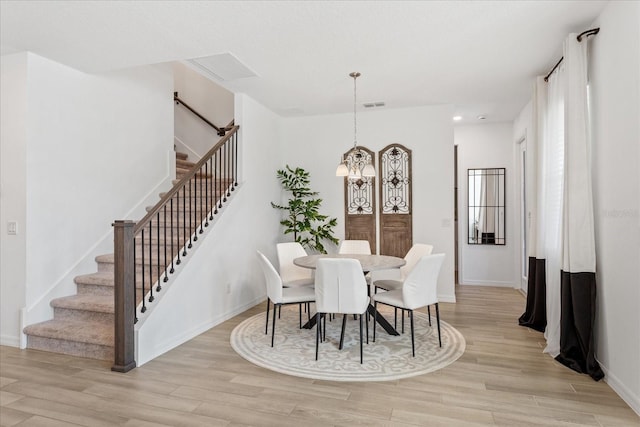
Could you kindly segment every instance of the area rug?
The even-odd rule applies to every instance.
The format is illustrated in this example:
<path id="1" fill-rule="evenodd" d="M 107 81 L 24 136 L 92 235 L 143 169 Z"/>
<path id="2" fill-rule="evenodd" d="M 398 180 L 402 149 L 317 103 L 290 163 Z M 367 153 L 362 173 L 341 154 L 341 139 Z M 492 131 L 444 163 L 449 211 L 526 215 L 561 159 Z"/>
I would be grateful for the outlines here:
<path id="1" fill-rule="evenodd" d="M 342 317 L 338 317 L 332 321 L 327 321 L 326 340 L 319 345 L 319 360 L 315 361 L 315 329 L 298 329 L 298 306 L 285 306 L 282 310 L 281 318 L 276 321 L 275 347 L 271 348 L 271 318 L 269 324 L 269 334 L 265 334 L 265 313 L 258 314 L 242 322 L 232 331 L 230 340 L 233 348 L 238 354 L 253 364 L 281 373 L 301 377 L 334 381 L 388 381 L 420 375 L 438 370 L 454 362 L 465 352 L 465 340 L 461 333 L 449 324 L 441 320 L 442 347 L 439 347 L 436 321 L 433 315 L 431 327 L 426 313 L 414 312 L 416 356 L 412 358 L 409 319 L 405 319 L 405 333 L 398 336 L 389 335 L 378 325 L 376 329 L 376 343 L 372 341 L 372 321 L 369 325 L 370 342 L 364 345 L 364 362 L 360 365 L 359 344 L 359 322 L 348 315 L 343 351 L 338 350 Z M 385 307 L 379 310 L 393 325 L 393 309 Z M 398 323 L 399 333 L 401 328 L 399 314 Z"/>

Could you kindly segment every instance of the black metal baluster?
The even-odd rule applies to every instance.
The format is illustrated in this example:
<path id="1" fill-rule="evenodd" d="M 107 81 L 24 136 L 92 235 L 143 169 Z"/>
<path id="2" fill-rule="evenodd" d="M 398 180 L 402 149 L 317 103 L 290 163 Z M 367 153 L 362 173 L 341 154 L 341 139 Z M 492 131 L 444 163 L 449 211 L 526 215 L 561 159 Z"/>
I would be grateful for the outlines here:
<path id="1" fill-rule="evenodd" d="M 157 271 L 158 283 L 156 288 L 156 292 L 158 292 L 162 289 L 160 283 L 162 275 L 161 271 L 160 252 L 161 254 L 160 247 L 160 212 L 158 211 L 156 215 L 156 225 L 157 229 L 156 233 L 157 241 L 157 254 L 158 262 Z M 164 259 L 166 260 L 166 232 L 164 241 L 165 243 L 165 255 Z M 167 263 L 164 263 L 165 268 Z"/>
<path id="2" fill-rule="evenodd" d="M 227 202 L 227 190 L 226 185 L 227 187 L 228 173 L 228 156 L 226 142 L 221 147 L 223 163 L 222 168 L 222 174 L 224 178 L 224 184 L 222 188 L 222 202 Z"/>
<path id="3" fill-rule="evenodd" d="M 149 235 L 149 286 L 150 294 L 149 301 L 150 303 L 154 301 L 153 290 L 153 253 L 152 248 L 153 226 L 153 220 L 149 220 L 149 227 L 150 228 Z"/>
<path id="4" fill-rule="evenodd" d="M 209 222 L 209 189 L 208 191 L 209 185 L 209 181 L 210 177 L 208 173 L 209 167 L 209 159 L 205 164 L 205 173 L 206 177 L 205 184 L 205 209 L 204 222 L 205 222 L 204 226 L 208 228 Z"/>
<path id="5" fill-rule="evenodd" d="M 180 226 L 179 222 L 180 210 L 180 189 L 176 194 L 176 208 L 175 213 L 172 209 L 172 227 L 173 225 L 174 214 L 175 216 L 176 228 L 178 241 L 177 252 L 177 258 L 176 265 L 179 265 L 181 262 L 181 255 L 180 250 L 182 243 L 180 236 Z"/>
<path id="6" fill-rule="evenodd" d="M 134 296 L 134 324 L 138 322 L 137 313 L 137 292 L 138 294 L 137 288 L 137 284 L 136 253 L 136 249 L 137 239 L 138 238 L 134 237 L 133 254 L 134 272 L 133 276 Z M 144 299 L 143 301 L 143 308 L 144 306 Z"/>
<path id="7" fill-rule="evenodd" d="M 235 170 L 234 177 L 234 187 L 238 185 L 237 179 L 238 175 L 238 166 L 237 140 L 237 132 L 234 132 L 233 137 L 232 135 L 233 140 L 234 152 L 234 161 L 235 165 L 234 172 Z"/>
<path id="8" fill-rule="evenodd" d="M 146 312 L 145 289 L 145 271 L 144 264 L 145 260 L 144 239 L 144 228 L 141 231 L 141 274 L 142 272 L 141 280 L 142 304 L 141 313 Z"/>
<path id="9" fill-rule="evenodd" d="M 165 276 L 163 280 L 165 282 L 169 281 L 168 280 L 169 267 L 167 261 L 167 229 L 166 216 L 167 204 L 165 204 L 163 208 L 164 222 L 164 240 L 165 242 L 164 246 L 165 254 L 165 263 L 167 266 L 165 269 Z M 173 272 L 173 235 L 171 235 L 171 249 L 169 252 L 171 256 L 171 272 Z"/>
<path id="10" fill-rule="evenodd" d="M 231 193 L 230 194 L 230 189 L 232 185 L 232 173 L 233 175 L 232 166 L 232 151 L 230 147 L 230 140 L 225 141 L 225 145 L 227 153 L 227 163 L 228 161 L 227 172 L 228 183 L 227 186 L 227 194 L 226 192 L 227 197 L 230 197 Z"/>
<path id="11" fill-rule="evenodd" d="M 183 207 L 182 211 L 183 217 L 183 237 L 185 241 L 185 246 L 183 246 L 183 251 L 182 255 L 185 256 L 187 255 L 186 236 L 187 236 L 186 232 L 186 185 L 182 187 L 183 195 Z"/>
<path id="12" fill-rule="evenodd" d="M 193 196 L 193 186 L 196 186 L 193 182 L 195 178 L 195 175 L 189 179 L 189 193 L 190 191 L 189 198 L 189 243 L 188 248 L 191 249 L 193 242 L 197 240 L 197 235 L 194 235 L 193 223 L 192 222 L 194 210 L 192 206 Z"/>
<path id="13" fill-rule="evenodd" d="M 222 161 L 220 153 L 221 147 L 216 152 L 216 161 L 217 165 L 216 170 L 216 205 L 217 207 L 214 213 L 218 213 L 218 208 L 222 208 L 222 190 L 221 192 L 222 184 Z"/>
<path id="14" fill-rule="evenodd" d="M 170 230 L 172 246 L 171 247 L 171 268 L 169 272 L 172 274 L 175 272 L 174 263 L 175 254 L 174 251 L 174 245 L 177 250 L 177 258 L 178 256 L 177 264 L 181 263 L 180 262 L 180 257 L 179 246 L 176 244 L 176 239 L 174 239 L 174 223 L 173 225 L 174 220 L 173 199 L 178 196 L 174 195 L 170 200 Z M 179 243 L 179 237 L 178 235 L 177 240 Z M 179 234 L 179 229 L 177 233 Z"/>
<path id="15" fill-rule="evenodd" d="M 209 167 L 209 168 L 211 172 L 211 181 L 210 190 L 208 193 L 208 198 L 210 195 L 211 199 L 211 209 L 207 212 L 209 212 L 209 220 L 213 220 L 214 208 L 214 204 L 216 203 L 215 198 L 215 179 L 214 172 L 213 155 L 208 161 L 210 166 Z"/>
<path id="16" fill-rule="evenodd" d="M 202 234 L 203 232 L 203 223 L 204 221 L 202 217 L 202 213 L 204 212 L 204 209 L 202 204 L 204 200 L 202 200 L 204 195 L 202 190 L 203 180 L 206 182 L 207 177 L 206 176 L 206 164 L 205 162 L 204 169 L 204 176 L 201 176 L 199 184 L 199 189 L 198 198 L 200 202 L 200 213 L 198 216 L 198 220 L 200 224 L 200 229 L 199 233 Z M 200 173 L 201 171 L 202 173 L 203 169 L 201 166 Z M 206 220 L 206 214 L 204 219 Z M 198 222 L 195 223 L 198 224 Z"/>

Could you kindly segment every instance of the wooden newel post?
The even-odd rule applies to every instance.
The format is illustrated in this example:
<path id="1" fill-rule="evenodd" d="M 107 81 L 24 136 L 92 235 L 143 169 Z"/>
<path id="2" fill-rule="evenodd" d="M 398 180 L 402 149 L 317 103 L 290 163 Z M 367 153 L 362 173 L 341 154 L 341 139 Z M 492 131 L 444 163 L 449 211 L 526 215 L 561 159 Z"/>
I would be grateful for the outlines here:
<path id="1" fill-rule="evenodd" d="M 116 220 L 113 225 L 114 229 L 114 282 L 115 324 L 114 347 L 114 364 L 111 369 L 118 372 L 127 372 L 136 367 L 135 354 L 134 327 L 135 319 L 135 298 L 134 277 L 135 271 L 134 248 L 134 237 L 133 233 L 135 222 L 127 220 Z"/>

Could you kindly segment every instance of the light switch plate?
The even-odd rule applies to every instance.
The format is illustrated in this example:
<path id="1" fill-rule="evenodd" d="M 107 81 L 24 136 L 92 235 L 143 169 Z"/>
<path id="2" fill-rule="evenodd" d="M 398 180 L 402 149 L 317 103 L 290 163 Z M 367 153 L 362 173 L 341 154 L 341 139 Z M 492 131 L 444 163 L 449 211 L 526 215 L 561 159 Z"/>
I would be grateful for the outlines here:
<path id="1" fill-rule="evenodd" d="M 17 222 L 13 221 L 11 221 L 7 223 L 7 234 L 12 235 L 16 235 L 17 233 Z"/>

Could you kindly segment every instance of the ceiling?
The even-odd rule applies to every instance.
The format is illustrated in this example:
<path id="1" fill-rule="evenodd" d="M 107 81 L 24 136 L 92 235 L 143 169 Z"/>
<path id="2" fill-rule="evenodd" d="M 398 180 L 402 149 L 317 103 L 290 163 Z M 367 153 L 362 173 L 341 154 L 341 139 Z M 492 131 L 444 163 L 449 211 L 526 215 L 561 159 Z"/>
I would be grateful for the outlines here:
<path id="1" fill-rule="evenodd" d="M 585 31 L 606 5 L 605 1 L 297 1 L 13 1 L 1 0 L 0 5 L 0 42 L 2 55 L 26 50 L 89 73 L 100 73 L 131 67 L 217 55 L 235 58 L 257 76 L 226 80 L 213 79 L 230 91 L 246 93 L 282 116 L 327 114 L 353 111 L 353 80 L 347 75 L 354 70 L 363 73 L 358 80 L 358 104 L 383 101 L 388 109 L 436 104 L 453 104 L 465 123 L 475 122 L 477 115 L 485 115 L 488 121 L 513 120 L 529 98 L 533 76 L 547 73 L 560 57 L 562 42 L 568 33 Z"/>

